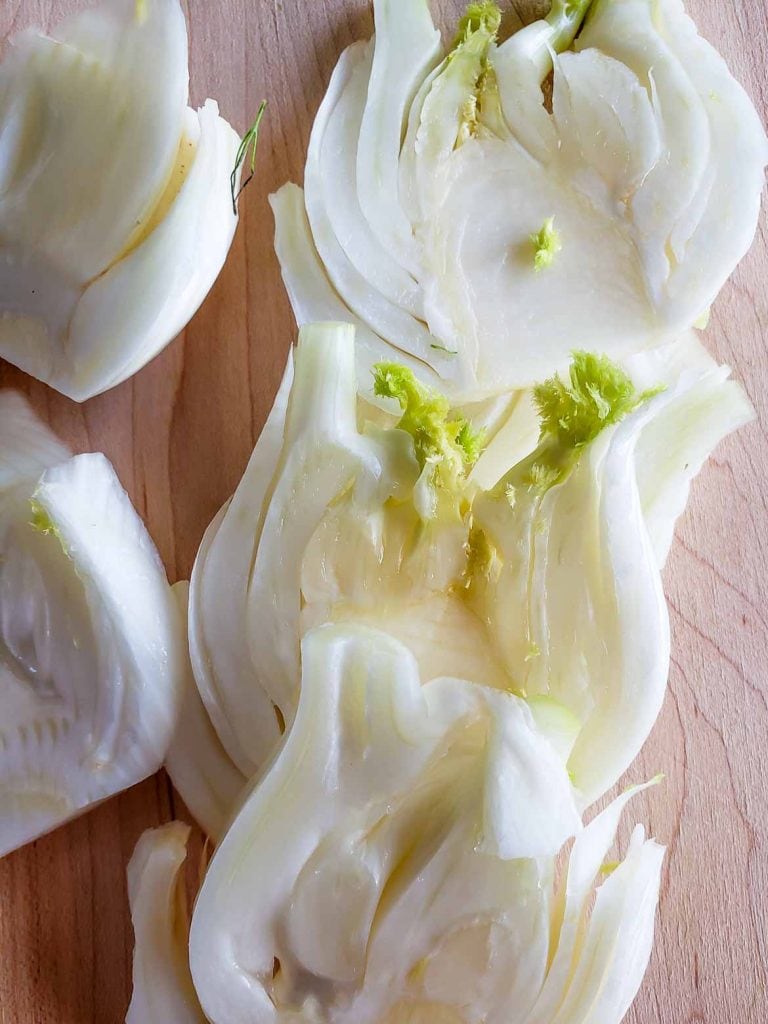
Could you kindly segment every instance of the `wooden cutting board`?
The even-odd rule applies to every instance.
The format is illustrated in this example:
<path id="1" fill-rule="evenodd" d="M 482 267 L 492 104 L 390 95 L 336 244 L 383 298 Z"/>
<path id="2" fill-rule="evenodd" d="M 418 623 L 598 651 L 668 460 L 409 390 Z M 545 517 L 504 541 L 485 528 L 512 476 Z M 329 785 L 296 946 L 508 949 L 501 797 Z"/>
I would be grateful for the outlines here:
<path id="1" fill-rule="evenodd" d="M 696 481 L 664 575 L 674 637 L 669 694 L 655 731 L 629 777 L 637 781 L 663 770 L 667 781 L 634 803 L 633 812 L 668 848 L 656 945 L 649 974 L 628 1019 L 633 1024 L 757 1024 L 768 1021 L 768 606 L 768 354 L 768 249 L 764 216 L 754 247 L 718 300 L 706 338 L 713 353 L 733 367 L 757 409 L 758 420 L 724 443 Z M 200 103 L 211 94 L 238 130 L 247 128 L 263 96 L 270 101 L 258 153 L 258 176 L 243 198 L 241 222 L 228 263 L 203 307 L 181 337 L 131 381 L 79 406 L 1 363 L 0 385 L 23 389 L 38 410 L 76 451 L 103 450 L 111 460 L 157 544 L 172 580 L 188 576 L 204 527 L 236 486 L 271 403 L 295 328 L 272 249 L 273 223 L 266 196 L 287 179 L 300 180 L 310 125 L 337 56 L 347 43 L 371 34 L 370 6 L 359 0 L 188 0 L 192 102 Z M 185 812 L 162 773 L 0 863 L 0 1021 L 4 1024 L 120 1024 L 130 998 L 132 941 L 124 868 L 141 831 Z M 768 111 L 768 9 L 764 0 L 690 0 L 689 8 L 705 35 L 716 44 L 764 114 Z M 1 0 L 0 39 L 32 23 L 47 26 L 83 5 L 81 0 Z M 434 11 L 446 27 L 460 8 L 456 0 L 440 0 Z M 513 4 L 528 20 L 535 6 L 524 1 Z"/>

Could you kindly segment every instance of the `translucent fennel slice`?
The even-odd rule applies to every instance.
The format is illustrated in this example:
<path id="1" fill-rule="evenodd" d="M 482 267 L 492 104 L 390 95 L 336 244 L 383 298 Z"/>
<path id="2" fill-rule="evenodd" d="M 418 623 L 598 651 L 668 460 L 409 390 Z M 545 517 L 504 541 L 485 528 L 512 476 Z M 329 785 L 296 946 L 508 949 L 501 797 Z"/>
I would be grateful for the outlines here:
<path id="1" fill-rule="evenodd" d="M 183 870 L 190 827 L 177 821 L 144 833 L 139 840 L 127 869 L 129 898 L 135 936 L 133 964 L 133 992 L 125 1024 L 205 1024 L 206 1019 L 197 1001 L 188 964 L 188 920 Z"/>
<path id="2" fill-rule="evenodd" d="M 452 677 L 421 684 L 415 660 L 403 646 L 380 633 L 355 626 L 326 626 L 307 634 L 303 644 L 303 680 L 297 717 L 269 772 L 250 795 L 215 853 L 197 900 L 190 933 L 190 964 L 198 998 L 212 1024 L 319 1022 L 389 1024 L 486 1021 L 491 1024 L 619 1023 L 639 985 L 649 956 L 663 849 L 636 830 L 624 860 L 595 892 L 595 882 L 612 842 L 626 794 L 582 830 L 566 773 L 552 746 L 538 732 L 529 708 L 520 698 Z M 556 859 L 564 839 L 575 834 L 564 881 L 557 885 Z"/>
<path id="3" fill-rule="evenodd" d="M 294 717 L 301 689 L 300 642 L 306 631 L 326 623 L 355 623 L 385 631 L 411 649 L 424 682 L 450 674 L 524 697 L 559 750 L 587 803 L 607 790 L 630 764 L 655 721 L 665 690 L 669 657 L 668 619 L 660 577 L 676 518 L 683 509 L 691 478 L 719 440 L 753 415 L 742 389 L 688 337 L 635 359 L 628 372 L 602 356 L 577 353 L 567 376 L 556 375 L 497 411 L 489 407 L 455 409 L 448 398 L 423 384 L 401 363 L 380 363 L 371 377 L 379 408 L 357 395 L 352 327 L 328 323 L 302 328 L 294 358 L 294 379 L 284 379 L 272 416 L 232 501 L 210 525 L 193 571 L 189 638 L 197 683 L 221 742 L 242 773 L 249 777 L 270 759 L 281 731 Z"/>
<path id="4" fill-rule="evenodd" d="M 751 242 L 757 223 L 768 145 L 758 114 L 718 54 L 698 33 L 679 0 L 554 0 L 550 14 L 497 43 L 501 15 L 494 3 L 471 4 L 439 65 L 425 0 L 374 0 L 376 33 L 368 48 L 356 43 L 342 55 L 313 126 L 305 171 L 305 202 L 316 252 L 341 302 L 366 325 L 382 360 L 392 346 L 429 365 L 455 401 L 473 399 L 510 388 L 527 387 L 566 367 L 570 351 L 586 348 L 620 359 L 679 337 L 707 310 Z M 289 290 L 298 322 L 305 323 L 311 282 L 294 273 Z M 552 73 L 552 103 L 545 105 L 542 85 Z M 387 78 L 382 69 L 392 67 L 403 74 Z"/>
<path id="5" fill-rule="evenodd" d="M 11 851 L 156 771 L 164 759 L 177 714 L 185 660 L 181 619 L 155 548 L 108 461 L 101 454 L 72 455 L 49 434 L 18 394 L 0 391 L 0 809 L 0 855 Z"/>
<path id="6" fill-rule="evenodd" d="M 142 11 L 133 0 L 102 0 L 99 6 L 68 17 L 48 37 L 31 28 L 14 37 L 0 65 L 0 257 L 4 267 L 0 283 L 0 355 L 79 402 L 126 379 L 159 352 L 187 323 L 212 286 L 226 257 L 236 224 L 228 181 L 240 140 L 209 99 L 198 112 L 188 108 L 187 32 L 179 0 L 147 0 Z"/>

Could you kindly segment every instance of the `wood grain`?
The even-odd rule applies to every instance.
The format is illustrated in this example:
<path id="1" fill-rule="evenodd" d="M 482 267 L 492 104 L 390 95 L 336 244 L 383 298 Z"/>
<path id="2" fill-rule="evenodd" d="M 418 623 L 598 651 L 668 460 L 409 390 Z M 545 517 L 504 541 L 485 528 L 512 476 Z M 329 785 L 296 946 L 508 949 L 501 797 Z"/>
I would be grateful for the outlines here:
<path id="1" fill-rule="evenodd" d="M 656 948 L 648 978 L 627 1020 L 633 1024 L 759 1024 L 768 1020 L 768 784 L 763 766 L 768 743 L 768 593 L 768 388 L 768 290 L 768 251 L 764 216 L 755 245 L 717 302 L 707 340 L 714 354 L 734 367 L 757 409 L 757 421 L 723 444 L 696 482 L 665 573 L 675 652 L 664 713 L 630 776 L 635 780 L 663 770 L 667 781 L 636 803 L 635 813 L 668 848 Z M 371 10 L 362 0 L 189 0 L 192 101 L 214 95 L 235 127 L 244 130 L 264 96 L 270 101 L 258 155 L 258 177 L 244 197 L 241 223 L 229 261 L 208 300 L 181 337 L 131 381 L 79 407 L 7 366 L 0 365 L 0 385 L 19 387 L 74 450 L 103 450 L 111 459 L 160 549 L 172 581 L 188 575 L 204 527 L 237 483 L 271 403 L 294 327 L 272 248 L 272 219 L 265 197 L 287 178 L 300 181 L 308 130 L 340 48 L 371 31 Z M 181 810 L 162 774 L 0 862 L 0 1021 L 4 1024 L 119 1024 L 129 1000 L 132 940 L 124 880 L 124 867 L 140 832 Z M 768 10 L 763 0 L 690 0 L 689 9 L 765 113 L 768 109 Z M 4 0 L 0 5 L 0 39 L 30 23 L 48 25 L 80 5 L 79 0 Z M 443 0 L 435 9 L 445 26 L 459 8 L 453 0 Z M 527 17 L 532 5 L 521 0 L 515 6 Z"/>

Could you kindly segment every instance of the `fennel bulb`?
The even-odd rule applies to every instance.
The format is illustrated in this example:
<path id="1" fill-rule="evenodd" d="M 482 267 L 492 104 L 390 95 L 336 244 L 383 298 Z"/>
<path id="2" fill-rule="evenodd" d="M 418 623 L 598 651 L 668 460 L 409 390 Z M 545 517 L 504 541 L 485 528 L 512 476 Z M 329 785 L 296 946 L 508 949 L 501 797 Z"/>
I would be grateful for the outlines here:
<path id="1" fill-rule="evenodd" d="M 342 54 L 314 123 L 305 166 L 304 193 L 288 184 L 273 197 L 278 255 L 298 324 L 331 317 L 361 323 L 363 388 L 370 363 L 383 359 L 414 360 L 417 375 L 462 401 L 531 385 L 566 367 L 570 351 L 587 348 L 618 359 L 677 338 L 708 309 L 755 234 L 768 151 L 765 133 L 750 101 L 713 48 L 698 35 L 680 0 L 554 0 L 549 16 L 497 43 L 500 13 L 494 3 L 471 4 L 447 53 L 440 47 L 424 0 L 374 0 L 376 35 L 370 43 L 355 43 Z M 553 72 L 552 112 L 543 105 L 542 81 Z"/>
<path id="2" fill-rule="evenodd" d="M 109 462 L 101 454 L 70 455 L 15 392 L 0 392 L 0 810 L 0 856 L 5 854 L 157 771 L 162 762 L 175 724 L 186 661 L 181 620 L 157 552 Z"/>
<path id="3" fill-rule="evenodd" d="M 211 1024 L 287 1022 L 377 1024 L 467 1024 L 481 1020 L 494 1024 L 619 1024 L 640 983 L 650 953 L 663 850 L 637 827 L 624 860 L 599 888 L 590 914 L 593 887 L 612 841 L 627 792 L 581 831 L 568 778 L 552 745 L 538 732 L 528 706 L 520 698 L 450 677 L 421 684 L 415 660 L 403 646 L 382 634 L 357 626 L 326 626 L 309 633 L 303 641 L 303 676 L 298 714 L 269 772 L 251 793 L 213 857 L 195 907 L 190 934 L 190 965 L 199 1000 Z M 576 833 L 565 880 L 557 892 L 555 859 L 563 840 Z"/>
<path id="4" fill-rule="evenodd" d="M 384 631 L 410 647 L 425 681 L 452 674 L 527 698 L 553 734 L 585 804 L 607 790 L 628 767 L 654 723 L 665 691 L 669 654 L 668 620 L 660 576 L 676 518 L 684 506 L 690 480 L 717 441 L 753 415 L 741 388 L 689 338 L 635 359 L 630 375 L 601 356 L 578 355 L 567 379 L 555 376 L 532 391 L 541 424 L 535 451 L 515 442 L 516 431 L 529 443 L 529 405 L 514 407 L 487 446 L 469 419 L 400 364 L 379 364 L 373 387 L 390 412 L 370 406 L 357 396 L 353 328 L 325 323 L 302 328 L 272 413 L 234 497 L 210 525 L 193 569 L 190 600 L 190 650 L 197 685 L 222 745 L 245 778 L 261 770 L 296 711 L 301 688 L 300 640 L 309 629 L 330 622 L 355 622 Z"/>
<path id="5" fill-rule="evenodd" d="M 47 36 L 31 28 L 14 37 L 0 68 L 0 356 L 79 402 L 124 381 L 149 361 L 186 325 L 211 288 L 226 258 L 236 225 L 228 181 L 240 140 L 209 99 L 198 112 L 188 107 L 187 31 L 179 0 L 103 0 L 98 7 L 69 16 Z"/>

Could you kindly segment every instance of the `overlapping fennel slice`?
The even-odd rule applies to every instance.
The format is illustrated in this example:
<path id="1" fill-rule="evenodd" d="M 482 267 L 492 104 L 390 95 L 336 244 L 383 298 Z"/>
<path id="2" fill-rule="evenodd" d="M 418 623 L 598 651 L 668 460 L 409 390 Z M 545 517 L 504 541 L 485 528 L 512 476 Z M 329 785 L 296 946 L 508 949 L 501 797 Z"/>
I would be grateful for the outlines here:
<path id="1" fill-rule="evenodd" d="M 424 0 L 375 2 L 376 36 L 369 44 L 354 43 L 340 59 L 314 123 L 305 170 L 304 193 L 290 184 L 273 196 L 277 251 L 298 324 L 329 318 L 356 321 L 361 342 L 361 384 L 368 388 L 368 367 L 378 359 L 398 359 L 460 401 L 533 384 L 566 367 L 571 350 L 588 349 L 619 359 L 678 337 L 704 314 L 752 240 L 758 217 L 768 145 L 753 105 L 711 45 L 698 35 L 680 0 L 554 1 L 550 15 L 497 43 L 500 13 L 493 3 L 472 4 L 444 57 Z M 553 72 L 552 111 L 545 107 L 541 84 Z"/>
<path id="2" fill-rule="evenodd" d="M 532 392 L 541 416 L 540 437 L 532 452 L 515 444 L 516 410 L 487 442 L 447 398 L 423 386 L 406 366 L 382 363 L 373 384 L 389 412 L 370 406 L 357 395 L 353 328 L 325 323 L 304 328 L 264 432 L 235 495 L 208 528 L 193 571 L 190 596 L 190 649 L 199 691 L 222 746 L 246 780 L 264 768 L 295 713 L 300 693 L 302 635 L 327 622 L 354 622 L 385 631 L 412 650 L 424 681 L 452 674 L 523 697 L 567 764 L 585 804 L 607 790 L 630 764 L 655 721 L 665 690 L 669 656 L 668 619 L 660 578 L 676 518 L 685 504 L 690 481 L 718 440 L 752 416 L 744 393 L 691 339 L 634 359 L 629 373 L 602 357 L 578 354 L 567 377 L 553 377 Z"/>

